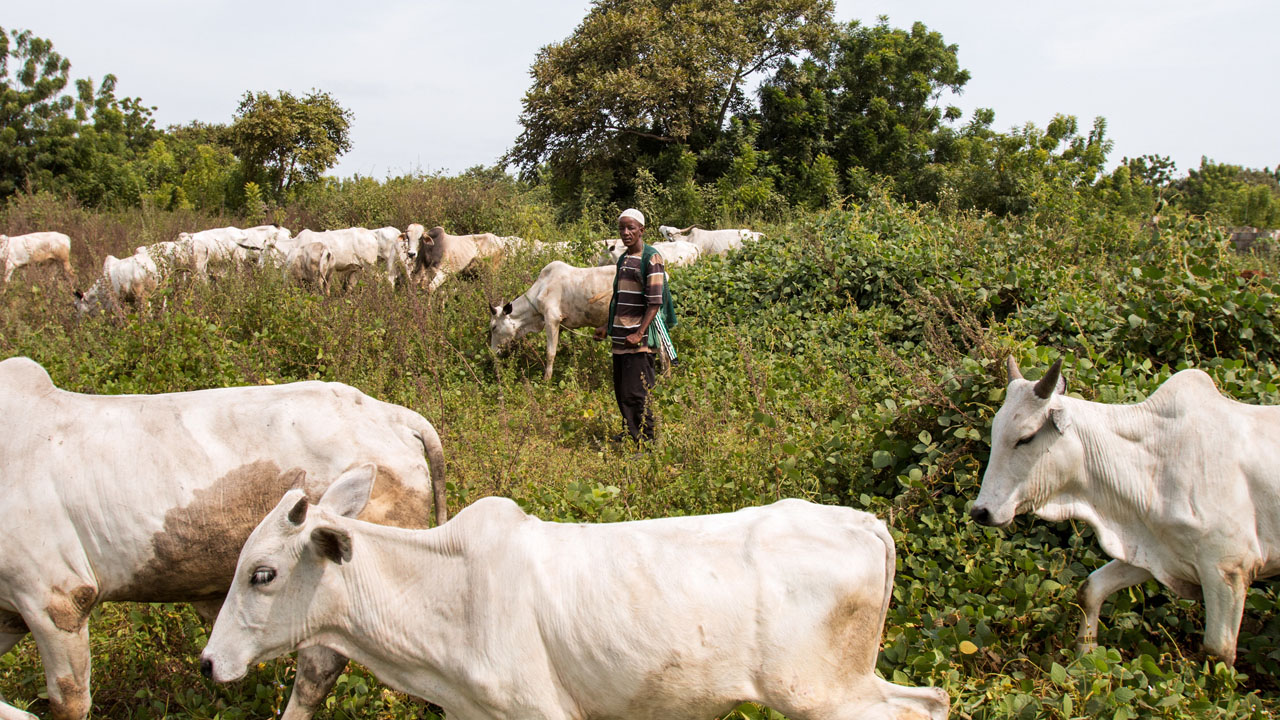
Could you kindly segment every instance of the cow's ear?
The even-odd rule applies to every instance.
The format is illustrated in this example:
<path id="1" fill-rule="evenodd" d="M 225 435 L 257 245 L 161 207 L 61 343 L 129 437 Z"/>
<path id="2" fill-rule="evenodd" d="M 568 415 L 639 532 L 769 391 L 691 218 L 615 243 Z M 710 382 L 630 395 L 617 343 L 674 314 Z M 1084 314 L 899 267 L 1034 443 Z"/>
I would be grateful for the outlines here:
<path id="1" fill-rule="evenodd" d="M 1071 425 L 1071 420 L 1069 412 L 1063 407 L 1050 408 L 1049 415 L 1050 419 L 1059 433 L 1064 434 Z"/>
<path id="2" fill-rule="evenodd" d="M 491 316 L 496 316 L 499 312 L 500 309 L 496 306 L 489 306 L 489 311 L 490 309 Z"/>
<path id="3" fill-rule="evenodd" d="M 377 469 L 375 464 L 367 463 L 343 474 L 330 485 L 317 504 L 339 515 L 346 517 L 355 517 L 362 511 L 369 500 Z"/>
<path id="4" fill-rule="evenodd" d="M 503 306 L 502 310 L 504 315 L 510 315 L 512 312 L 512 303 L 508 303 Z"/>
<path id="5" fill-rule="evenodd" d="M 331 526 L 322 526 L 314 529 L 311 534 L 312 546 L 320 556 L 337 564 L 341 564 L 350 560 L 352 556 L 352 542 L 350 534 L 343 529 Z"/>

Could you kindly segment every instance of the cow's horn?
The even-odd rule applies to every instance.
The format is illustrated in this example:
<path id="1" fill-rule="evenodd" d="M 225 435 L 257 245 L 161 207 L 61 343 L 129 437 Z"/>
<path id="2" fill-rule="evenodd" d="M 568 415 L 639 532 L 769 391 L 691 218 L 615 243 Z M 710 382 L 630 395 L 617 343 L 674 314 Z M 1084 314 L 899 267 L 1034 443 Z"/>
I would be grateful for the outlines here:
<path id="1" fill-rule="evenodd" d="M 1012 354 L 1007 357 L 1007 363 L 1008 379 L 1010 382 L 1016 379 L 1023 379 L 1023 376 L 1013 355 Z"/>
<path id="2" fill-rule="evenodd" d="M 1036 396 L 1042 399 L 1047 399 L 1056 391 L 1061 375 L 1062 358 L 1059 358 L 1036 384 L 1034 387 L 1034 392 Z"/>

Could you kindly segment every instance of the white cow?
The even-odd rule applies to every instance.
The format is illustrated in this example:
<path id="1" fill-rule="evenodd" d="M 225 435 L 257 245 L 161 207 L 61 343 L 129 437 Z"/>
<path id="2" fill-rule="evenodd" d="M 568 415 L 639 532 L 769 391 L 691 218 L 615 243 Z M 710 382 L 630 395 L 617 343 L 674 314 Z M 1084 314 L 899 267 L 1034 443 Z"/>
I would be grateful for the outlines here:
<path id="1" fill-rule="evenodd" d="M 153 395 L 93 396 L 59 390 L 42 367 L 25 357 L 0 361 L 0 587 L 0 656 L 30 633 L 34 636 L 46 674 L 52 717 L 84 719 L 90 708 L 90 650 L 87 620 L 93 607 L 102 601 L 201 602 L 202 613 L 211 618 L 230 584 L 239 550 L 255 525 L 291 487 L 319 499 L 329 481 L 352 467 L 377 464 L 378 487 L 362 518 L 402 526 L 427 527 L 433 496 L 438 523 L 445 517 L 443 451 L 437 433 L 426 419 L 411 410 L 377 400 L 343 384 L 314 382 Z M 317 647 L 298 663 L 299 677 L 285 717 L 309 718 L 346 662 L 340 656 Z M 31 718 L 10 706 L 0 703 L 0 718 Z"/>
<path id="2" fill-rule="evenodd" d="M 133 255 L 122 259 L 109 255 L 104 260 L 102 274 L 85 294 L 76 290 L 76 309 L 82 313 L 101 309 L 112 296 L 124 301 L 141 304 L 151 292 L 155 290 L 161 277 L 158 267 L 152 258 L 147 247 L 139 246 Z"/>
<path id="3" fill-rule="evenodd" d="M 377 239 L 378 243 L 378 262 L 385 266 L 386 278 L 394 285 L 399 284 L 402 274 L 407 276 L 408 268 L 406 253 L 402 245 L 402 240 L 407 237 L 407 233 L 389 225 L 372 231 Z"/>
<path id="4" fill-rule="evenodd" d="M 1177 372 L 1143 403 L 1123 406 L 1099 404 L 1065 396 L 1059 360 L 1039 382 L 1026 381 L 1010 357 L 1008 396 L 993 420 L 991 457 L 971 517 L 982 525 L 1007 526 L 1017 514 L 1029 511 L 1052 522 L 1079 518 L 1093 527 L 1105 552 L 1115 559 L 1091 574 L 1079 591 L 1084 615 L 1078 638 L 1084 650 L 1094 644 L 1101 605 L 1110 594 L 1153 578 L 1186 598 L 1203 598 L 1206 610 L 1205 649 L 1229 664 L 1233 662 L 1245 598 L 1251 581 L 1280 573 L 1280 408 L 1246 405 L 1220 395 L 1210 377 L 1197 369 Z"/>
<path id="5" fill-rule="evenodd" d="M 180 249 L 179 253 L 188 259 L 193 271 L 202 278 L 207 278 L 211 270 L 219 271 L 243 265 L 250 261 L 250 252 L 241 244 L 248 240 L 245 231 L 233 226 L 229 226 L 190 233 L 179 233 L 176 243 Z"/>
<path id="6" fill-rule="evenodd" d="M 701 257 L 701 248 L 688 241 L 676 240 L 674 241 L 659 241 L 651 244 L 661 255 L 666 268 L 680 267 L 693 264 Z M 621 240 L 605 240 L 607 254 L 603 253 L 596 258 L 602 261 L 596 264 L 616 264 L 618 260 L 627 250 Z"/>
<path id="7" fill-rule="evenodd" d="M 547 339 L 545 381 L 551 378 L 561 328 L 596 328 L 606 323 L 616 269 L 612 266 L 584 268 L 575 267 L 561 261 L 553 261 L 545 266 L 530 289 L 513 301 L 500 307 L 491 307 L 489 345 L 494 354 L 501 353 L 507 345 L 530 333 L 546 329 Z"/>
<path id="8" fill-rule="evenodd" d="M 334 257 L 328 246 L 324 242 L 311 241 L 295 246 L 282 262 L 287 277 L 301 283 L 316 285 L 325 296 L 329 295 L 332 283 L 335 264 Z"/>
<path id="9" fill-rule="evenodd" d="M 272 224 L 273 225 L 263 225 L 247 228 L 243 230 L 245 237 L 239 244 L 249 252 L 250 257 L 260 259 L 268 247 L 282 242 L 287 243 L 292 236 L 289 229 L 281 226 Z"/>
<path id="10" fill-rule="evenodd" d="M 372 468 L 357 468 L 335 481 L 314 507 L 300 491 L 289 491 L 246 541 L 230 592 L 202 655 L 202 672 L 223 683 L 245 676 L 247 666 L 305 647 L 325 646 L 349 655 L 393 688 L 439 703 L 450 718 L 569 720 L 636 717 L 699 720 L 723 716 L 744 700 L 763 703 L 796 720 L 944 720 L 950 701 L 941 689 L 898 686 L 874 675 L 895 569 L 895 545 L 884 523 L 868 512 L 791 500 L 732 513 L 593 525 L 542 522 L 505 498 L 484 498 L 442 527 L 408 532 L 354 520 L 373 484 Z"/>
<path id="11" fill-rule="evenodd" d="M 745 242 L 754 242 L 763 237 L 763 233 L 742 229 L 706 230 L 695 226 L 679 229 L 669 226 L 660 226 L 659 231 L 668 241 L 685 240 L 697 246 L 702 254 L 715 255 L 724 255 L 733 250 L 740 249 Z"/>
<path id="12" fill-rule="evenodd" d="M 16 269 L 23 266 L 54 262 L 59 263 L 63 274 L 69 279 L 75 278 L 70 263 L 70 237 L 60 232 L 36 232 L 17 236 L 0 235 L 0 257 L 4 270 L 4 282 L 7 284 Z"/>
<path id="13" fill-rule="evenodd" d="M 296 237 L 297 244 L 301 245 L 310 242 L 323 242 L 333 254 L 334 264 L 333 274 L 335 282 L 341 282 L 344 288 L 348 286 L 352 275 L 363 268 L 368 267 L 376 268 L 382 255 L 380 238 L 372 231 L 365 228 L 354 227 L 345 229 L 316 232 L 311 230 L 302 230 Z"/>

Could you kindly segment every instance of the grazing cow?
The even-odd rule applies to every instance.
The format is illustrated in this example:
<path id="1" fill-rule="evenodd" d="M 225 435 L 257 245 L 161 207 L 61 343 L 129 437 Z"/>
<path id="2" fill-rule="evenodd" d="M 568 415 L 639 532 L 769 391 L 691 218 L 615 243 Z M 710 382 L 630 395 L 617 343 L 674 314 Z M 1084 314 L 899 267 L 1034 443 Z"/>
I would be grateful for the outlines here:
<path id="1" fill-rule="evenodd" d="M 42 367 L 25 357 L 0 361 L 0 547 L 0 656 L 30 632 L 34 636 L 46 674 L 52 717 L 83 719 L 90 709 L 90 651 L 87 621 L 92 608 L 102 601 L 193 602 L 210 619 L 229 587 L 240 547 L 258 522 L 290 487 L 318 499 L 331 479 L 354 467 L 376 464 L 377 488 L 362 518 L 409 527 L 427 527 L 433 496 L 438 523 L 445 519 L 443 450 L 432 424 L 413 411 L 375 399 L 343 384 L 310 382 L 153 395 L 94 396 L 58 390 Z M 345 664 L 345 658 L 318 647 L 298 659 L 299 676 L 285 718 L 309 718 Z M 0 702 L 0 718 L 29 717 Z"/>
<path id="2" fill-rule="evenodd" d="M 446 233 L 442 227 L 436 225 L 421 238 L 414 252 L 413 277 L 418 284 L 426 286 L 428 290 L 434 290 L 450 276 L 468 270 L 477 259 L 501 254 L 503 246 L 498 237 L 490 233 L 457 236 Z"/>
<path id="3" fill-rule="evenodd" d="M 705 230 L 695 226 L 679 229 L 669 226 L 660 226 L 659 231 L 668 241 L 685 240 L 697 246 L 702 254 L 713 255 L 724 255 L 733 250 L 740 249 L 745 242 L 754 242 L 763 237 L 763 233 L 742 229 Z"/>
<path id="4" fill-rule="evenodd" d="M 1038 383 L 1025 380 L 1010 357 L 1008 396 L 993 420 L 991 457 L 970 516 L 984 525 L 1007 526 L 1017 514 L 1030 511 L 1049 521 L 1080 519 L 1093 526 L 1103 550 L 1114 559 L 1091 574 L 1079 591 L 1084 617 L 1078 634 L 1083 649 L 1094 644 L 1101 605 L 1110 594 L 1153 578 L 1183 597 L 1203 598 L 1206 610 L 1205 649 L 1228 664 L 1233 662 L 1245 598 L 1251 581 L 1280 573 L 1280 408 L 1252 406 L 1221 396 L 1208 374 L 1194 369 L 1177 372 L 1142 403 L 1121 406 L 1095 403 L 1065 396 L 1060 359 Z"/>
<path id="5" fill-rule="evenodd" d="M 553 261 L 545 266 L 530 289 L 513 301 L 500 307 L 491 307 L 489 345 L 494 354 L 501 353 L 508 344 L 530 333 L 545 329 L 547 337 L 545 380 L 551 380 L 560 328 L 596 328 L 606 323 L 616 269 L 611 266 L 585 268 L 575 267 L 561 261 Z"/>
<path id="6" fill-rule="evenodd" d="M 874 675 L 895 572 L 895 545 L 884 523 L 870 513 L 791 499 L 732 513 L 593 525 L 542 522 L 506 498 L 482 498 L 439 529 L 405 531 L 354 520 L 374 484 L 372 468 L 356 468 L 334 482 L 314 507 L 300 491 L 289 491 L 246 541 L 232 585 L 201 658 L 202 672 L 223 683 L 245 676 L 247 666 L 308 646 L 332 647 L 353 658 L 393 688 L 439 703 L 450 718 L 546 719 L 657 717 L 697 720 L 724 716 L 743 700 L 763 703 L 796 720 L 944 720 L 950 703 L 943 690 L 895 685 Z"/>
<path id="7" fill-rule="evenodd" d="M 142 304 L 146 298 L 158 285 L 160 273 L 146 246 L 139 246 L 131 257 L 119 259 L 109 254 L 104 261 L 102 274 L 85 294 L 76 290 L 76 309 L 82 313 L 101 309 L 112 295 L 118 299 L 136 304 Z"/>
<path id="8" fill-rule="evenodd" d="M 298 246 L 310 242 L 322 242 L 330 249 L 334 260 L 333 274 L 335 282 L 341 282 L 344 289 L 349 285 L 351 276 L 364 267 L 377 267 L 379 260 L 382 256 L 379 237 L 372 231 L 365 228 L 354 227 L 343 229 L 318 232 L 304 229 L 296 236 Z"/>
<path id="9" fill-rule="evenodd" d="M 17 236 L 0 235 L 0 256 L 4 269 L 4 281 L 7 285 L 17 267 L 53 262 L 59 263 L 63 274 L 69 279 L 75 278 L 70 263 L 70 237 L 60 232 L 37 232 Z"/>
<path id="10" fill-rule="evenodd" d="M 335 261 L 332 253 L 324 242 L 312 241 L 295 246 L 285 258 L 283 265 L 287 276 L 296 281 L 317 286 L 324 295 L 329 296 L 334 270 Z"/>

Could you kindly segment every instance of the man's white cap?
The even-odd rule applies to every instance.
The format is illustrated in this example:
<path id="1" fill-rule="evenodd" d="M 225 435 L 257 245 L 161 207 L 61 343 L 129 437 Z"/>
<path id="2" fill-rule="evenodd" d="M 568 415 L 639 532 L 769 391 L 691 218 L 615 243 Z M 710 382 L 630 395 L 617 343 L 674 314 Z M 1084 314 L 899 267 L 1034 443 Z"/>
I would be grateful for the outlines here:
<path id="1" fill-rule="evenodd" d="M 620 221 L 624 218 L 630 218 L 636 221 L 641 226 L 645 226 L 645 217 L 639 210 L 632 208 L 628 208 L 622 212 L 618 219 Z"/>

